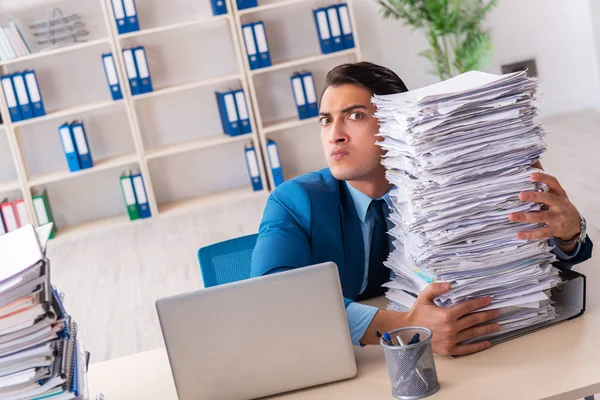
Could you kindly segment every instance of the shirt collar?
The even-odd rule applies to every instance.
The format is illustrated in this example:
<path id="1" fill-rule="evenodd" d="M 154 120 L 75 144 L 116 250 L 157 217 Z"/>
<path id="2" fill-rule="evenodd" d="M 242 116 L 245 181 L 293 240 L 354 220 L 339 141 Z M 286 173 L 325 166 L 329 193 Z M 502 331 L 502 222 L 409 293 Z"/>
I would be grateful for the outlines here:
<path id="1" fill-rule="evenodd" d="M 366 219 L 366 215 L 369 207 L 373 199 L 369 196 L 363 193 L 354 187 L 346 181 L 343 183 L 345 183 L 351 195 L 356 208 L 357 214 L 362 223 L 364 223 Z M 383 199 L 390 208 L 392 204 L 390 197 L 390 193 L 393 188 L 392 188 L 381 197 L 377 199 Z"/>

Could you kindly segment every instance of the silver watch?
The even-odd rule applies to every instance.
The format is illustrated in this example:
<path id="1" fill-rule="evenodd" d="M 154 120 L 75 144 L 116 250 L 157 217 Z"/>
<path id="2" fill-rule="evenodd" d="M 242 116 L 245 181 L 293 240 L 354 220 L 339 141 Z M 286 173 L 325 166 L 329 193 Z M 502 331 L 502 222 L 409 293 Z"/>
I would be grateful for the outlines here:
<path id="1" fill-rule="evenodd" d="M 567 241 L 565 241 L 557 237 L 554 237 L 555 240 L 557 244 L 564 246 L 569 246 L 577 243 L 582 242 L 585 240 L 587 234 L 586 233 L 587 223 L 584 217 L 580 214 L 579 216 L 580 222 L 580 230 L 578 234 L 571 239 Z"/>

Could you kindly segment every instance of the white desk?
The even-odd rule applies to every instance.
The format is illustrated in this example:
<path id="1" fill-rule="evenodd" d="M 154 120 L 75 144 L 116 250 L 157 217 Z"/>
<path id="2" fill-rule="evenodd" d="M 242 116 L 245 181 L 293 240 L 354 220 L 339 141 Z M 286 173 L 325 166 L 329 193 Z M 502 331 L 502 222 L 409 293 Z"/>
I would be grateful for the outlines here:
<path id="1" fill-rule="evenodd" d="M 582 317 L 499 345 L 480 353 L 456 359 L 436 356 L 436 365 L 441 387 L 431 398 L 435 400 L 493 399 L 557 399 L 572 400 L 600 392 L 600 269 L 600 257 L 582 264 L 576 269 L 587 276 L 587 311 Z M 91 365 L 89 374 L 90 396 L 102 392 L 107 400 L 139 400 L 146 399 L 177 400 L 176 393 L 165 349 L 151 351 Z M 291 400 L 340 399 L 393 399 L 382 349 L 376 346 L 354 349 L 359 370 L 357 378 L 277 396 L 272 398 Z"/>

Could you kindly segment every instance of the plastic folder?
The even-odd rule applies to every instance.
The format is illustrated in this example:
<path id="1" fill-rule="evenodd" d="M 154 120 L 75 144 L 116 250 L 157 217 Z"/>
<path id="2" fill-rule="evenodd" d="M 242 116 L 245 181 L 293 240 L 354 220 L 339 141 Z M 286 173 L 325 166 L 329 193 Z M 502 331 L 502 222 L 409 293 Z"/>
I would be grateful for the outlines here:
<path id="1" fill-rule="evenodd" d="M 151 213 L 147 199 L 147 195 L 143 179 L 141 174 L 136 174 L 131 177 L 133 184 L 135 192 L 137 203 L 138 213 L 140 218 L 147 218 L 151 217 Z"/>
<path id="2" fill-rule="evenodd" d="M 251 140 L 246 146 L 245 150 L 245 154 L 246 162 L 253 189 L 254 191 L 258 191 L 263 190 L 263 186 L 260 174 L 259 166 L 256 151 Z"/>
<path id="3" fill-rule="evenodd" d="M 35 72 L 32 70 L 25 70 L 24 75 L 33 111 L 34 116 L 38 117 L 46 115 L 45 107 L 43 101 L 39 87 L 38 81 Z"/>
<path id="4" fill-rule="evenodd" d="M 302 77 L 300 74 L 296 74 L 291 77 L 291 83 L 296 106 L 299 119 L 304 119 L 309 118 L 308 110 Z"/>
<path id="5" fill-rule="evenodd" d="M 70 123 L 65 123 L 58 128 L 64 153 L 67 161 L 68 167 L 71 172 L 75 172 L 80 170 L 81 168 L 78 155 L 75 146 L 75 142 L 71 128 Z"/>
<path id="6" fill-rule="evenodd" d="M 128 214 L 130 220 L 136 220 L 140 218 L 133 183 L 131 176 L 125 174 L 120 178 L 120 182 L 124 198 L 125 203 L 127 208 Z"/>
<path id="7" fill-rule="evenodd" d="M 22 120 L 20 108 L 17 99 L 13 84 L 12 78 L 9 74 L 5 76 L 2 76 L 1 81 L 4 94 L 7 101 L 8 106 L 11 119 L 12 122 L 17 122 Z"/>

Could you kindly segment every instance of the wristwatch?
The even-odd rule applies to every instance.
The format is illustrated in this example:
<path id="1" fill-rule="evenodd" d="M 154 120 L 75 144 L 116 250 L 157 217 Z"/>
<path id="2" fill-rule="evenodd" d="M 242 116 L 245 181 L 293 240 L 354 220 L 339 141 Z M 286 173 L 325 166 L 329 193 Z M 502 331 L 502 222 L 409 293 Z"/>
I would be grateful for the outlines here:
<path id="1" fill-rule="evenodd" d="M 563 240 L 557 237 L 554 237 L 555 242 L 560 245 L 563 246 L 569 246 L 584 241 L 586 237 L 586 230 L 587 224 L 585 219 L 580 213 L 579 217 L 580 221 L 580 232 L 577 234 L 572 238 L 566 241 Z"/>

